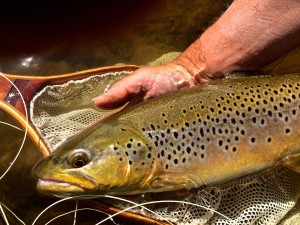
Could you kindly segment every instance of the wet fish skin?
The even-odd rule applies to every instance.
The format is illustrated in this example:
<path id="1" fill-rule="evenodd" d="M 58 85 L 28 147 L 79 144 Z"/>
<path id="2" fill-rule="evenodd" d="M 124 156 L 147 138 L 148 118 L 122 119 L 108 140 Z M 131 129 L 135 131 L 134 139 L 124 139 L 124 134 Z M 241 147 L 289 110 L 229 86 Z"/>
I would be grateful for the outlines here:
<path id="1" fill-rule="evenodd" d="M 134 194 L 146 192 L 158 192 L 176 190 L 184 188 L 189 189 L 231 180 L 272 166 L 283 161 L 285 165 L 298 169 L 297 164 L 290 163 L 299 161 L 300 145 L 300 110 L 300 74 L 288 74 L 272 76 L 233 76 L 212 82 L 206 85 L 198 86 L 148 101 L 126 109 L 101 121 L 97 124 L 69 140 L 54 153 L 35 167 L 35 173 L 41 180 L 38 185 L 39 190 L 59 196 L 65 196 L 79 194 Z M 70 161 L 79 149 L 89 155 L 79 168 L 75 168 Z"/>

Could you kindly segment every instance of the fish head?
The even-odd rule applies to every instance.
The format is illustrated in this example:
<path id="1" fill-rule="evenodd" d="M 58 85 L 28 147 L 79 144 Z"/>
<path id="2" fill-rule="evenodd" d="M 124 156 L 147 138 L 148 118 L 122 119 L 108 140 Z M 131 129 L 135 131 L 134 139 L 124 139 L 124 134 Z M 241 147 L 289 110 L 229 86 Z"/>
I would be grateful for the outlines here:
<path id="1" fill-rule="evenodd" d="M 114 194 L 123 195 L 136 193 L 143 189 L 149 178 L 153 172 L 154 156 L 151 150 L 151 146 L 143 136 L 142 133 L 137 131 L 126 125 L 102 126 L 93 132 L 86 135 L 74 138 L 61 146 L 49 156 L 41 161 L 34 167 L 33 172 L 39 179 L 37 187 L 40 192 L 60 197 L 64 197 L 82 195 L 91 195 Z"/>

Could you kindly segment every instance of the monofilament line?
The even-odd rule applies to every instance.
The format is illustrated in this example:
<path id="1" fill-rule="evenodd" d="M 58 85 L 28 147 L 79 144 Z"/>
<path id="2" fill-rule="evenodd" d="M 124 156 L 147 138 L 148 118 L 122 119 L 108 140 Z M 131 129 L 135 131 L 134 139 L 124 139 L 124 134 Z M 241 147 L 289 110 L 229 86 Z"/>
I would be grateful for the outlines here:
<path id="1" fill-rule="evenodd" d="M 1 215 L 3 219 L 6 224 L 7 225 L 9 225 L 9 223 L 6 217 L 5 213 L 1 204 L 0 205 L 0 215 Z"/>
<path id="2" fill-rule="evenodd" d="M 208 207 L 202 206 L 195 203 L 188 202 L 175 200 L 168 200 L 152 201 L 138 204 L 130 201 L 126 200 L 126 202 L 130 202 L 135 205 L 122 210 L 110 216 L 110 217 L 114 217 L 117 215 L 130 210 L 138 207 L 142 207 L 148 210 L 150 210 L 144 207 L 143 206 L 151 204 L 166 203 L 177 203 L 190 205 L 205 209 L 206 210 L 211 211 L 223 217 L 229 221 L 231 222 L 235 222 L 230 219 L 230 218 L 220 213 L 219 212 Z M 105 195 L 104 197 L 109 198 L 116 199 L 124 201 L 125 200 L 114 196 Z M 110 218 L 106 218 L 95 225 L 99 225 L 102 223 L 103 223 L 109 219 Z M 150 211 L 152 212 L 151 209 Z M 169 223 L 171 224 L 170 221 Z"/>
<path id="3" fill-rule="evenodd" d="M 77 210 L 77 212 L 82 211 L 92 211 L 102 213 L 107 215 L 108 217 L 109 215 L 109 214 L 100 210 L 91 208 L 80 208 L 78 209 L 72 210 L 65 213 L 59 215 L 53 218 L 44 224 L 46 225 L 50 224 L 50 223 L 59 218 L 75 212 Z M 113 220 L 111 221 L 115 224 L 116 224 Z"/>
<path id="4" fill-rule="evenodd" d="M 2 203 L 0 203 L 0 215 L 2 215 L 7 225 L 9 225 L 9 223 L 5 215 L 5 213 L 3 209 L 3 207 L 13 215 L 21 224 L 26 225 L 16 214 L 5 205 Z"/>
<path id="5" fill-rule="evenodd" d="M 20 91 L 14 83 L 10 80 L 2 73 L 0 71 L 0 75 L 5 79 L 16 89 L 20 96 L 23 104 L 24 105 L 25 113 L 26 124 L 25 129 L 25 133 L 20 147 L 16 155 L 4 173 L 0 176 L 0 180 L 4 177 L 14 164 L 20 154 L 21 150 L 22 150 L 25 143 L 26 137 L 27 137 L 28 127 L 28 120 L 27 107 L 24 99 L 21 92 Z"/>
<path id="6" fill-rule="evenodd" d="M 47 210 L 55 205 L 59 204 L 61 202 L 66 201 L 72 199 L 74 199 L 74 197 L 67 197 L 69 198 L 64 198 L 59 200 L 45 208 L 35 219 L 32 224 L 33 225 L 35 224 L 38 219 L 42 216 L 42 213 L 43 215 L 46 210 L 47 212 Z"/>
<path id="7" fill-rule="evenodd" d="M 75 205 L 74 216 L 73 225 L 76 225 L 77 214 L 78 206 L 78 200 L 75 201 Z"/>
<path id="8" fill-rule="evenodd" d="M 9 123 L 3 122 L 5 121 L 0 121 L 0 124 L 3 124 L 9 126 L 18 130 L 22 131 L 22 129 Z"/>

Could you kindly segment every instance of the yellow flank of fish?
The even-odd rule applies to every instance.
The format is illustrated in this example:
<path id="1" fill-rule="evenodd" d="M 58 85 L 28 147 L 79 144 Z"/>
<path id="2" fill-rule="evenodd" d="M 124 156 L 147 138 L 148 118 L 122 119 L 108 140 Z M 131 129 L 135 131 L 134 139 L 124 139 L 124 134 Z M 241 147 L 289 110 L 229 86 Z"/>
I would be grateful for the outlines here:
<path id="1" fill-rule="evenodd" d="M 147 192 L 158 192 L 174 190 L 185 188 L 189 189 L 231 180 L 272 166 L 279 162 L 299 171 L 300 151 L 300 74 L 289 74 L 272 76 L 233 76 L 212 82 L 206 85 L 197 86 L 139 104 L 128 108 L 103 120 L 69 140 L 50 156 L 36 166 L 35 173 L 40 179 L 38 187 L 41 191 L 59 196 L 82 194 L 133 194 Z"/>

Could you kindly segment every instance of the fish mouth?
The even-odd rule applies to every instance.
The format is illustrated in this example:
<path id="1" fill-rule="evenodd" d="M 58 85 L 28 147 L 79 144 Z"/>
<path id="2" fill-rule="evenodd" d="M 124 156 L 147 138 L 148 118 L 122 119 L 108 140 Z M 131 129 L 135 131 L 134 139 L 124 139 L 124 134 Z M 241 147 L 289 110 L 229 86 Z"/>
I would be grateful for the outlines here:
<path id="1" fill-rule="evenodd" d="M 77 195 L 79 195 L 86 191 L 81 187 L 80 186 L 75 184 L 48 179 L 39 179 L 38 183 L 37 184 L 37 189 L 41 192 L 46 193 L 44 194 L 54 195 L 58 197 L 64 197 Z"/>

